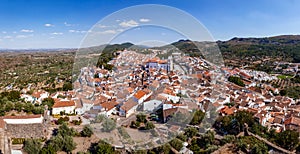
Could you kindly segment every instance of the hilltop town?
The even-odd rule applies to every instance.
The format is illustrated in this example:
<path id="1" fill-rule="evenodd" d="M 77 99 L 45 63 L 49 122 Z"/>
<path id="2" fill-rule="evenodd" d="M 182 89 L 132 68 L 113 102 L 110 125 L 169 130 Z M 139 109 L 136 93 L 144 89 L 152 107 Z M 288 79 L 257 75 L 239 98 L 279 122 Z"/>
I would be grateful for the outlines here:
<path id="1" fill-rule="evenodd" d="M 108 69 L 103 66 L 88 65 L 81 68 L 72 85 L 69 80 L 61 81 L 60 87 L 55 90 L 39 86 L 32 87 L 30 83 L 22 87 L 14 86 L 5 86 L 1 94 L 3 111 L 0 121 L 1 128 L 0 132 L 1 136 L 0 147 L 2 153 L 21 150 L 26 151 L 27 139 L 37 140 L 42 143 L 49 141 L 42 149 L 46 150 L 72 152 L 87 152 L 92 144 L 101 140 L 110 145 L 116 151 L 129 151 L 151 149 L 167 144 L 170 151 L 174 153 L 196 153 L 200 150 L 210 152 L 233 146 L 231 152 L 237 151 L 254 150 L 236 145 L 236 141 L 255 140 L 252 144 L 263 146 L 260 150 L 270 150 L 282 152 L 293 151 L 298 146 L 288 143 L 280 145 L 269 135 L 272 130 L 280 136 L 290 130 L 300 132 L 299 97 L 292 97 L 283 91 L 284 85 L 278 85 L 283 77 L 256 70 L 234 67 L 217 67 L 204 59 L 197 57 L 192 57 L 184 53 L 176 52 L 166 54 L 167 50 L 149 49 L 149 55 L 134 50 L 124 49 L 116 52 L 115 56 L 107 64 L 114 66 L 114 69 Z M 56 143 L 58 136 L 51 132 L 62 129 L 73 132 L 71 136 L 70 147 L 64 148 L 51 149 Z M 221 142 L 213 147 L 212 144 L 202 146 L 198 144 L 206 135 L 214 135 L 210 142 Z M 244 135 L 245 123 L 250 126 L 250 132 L 259 136 Z M 297 76 L 298 64 L 292 64 L 293 68 L 288 71 Z M 259 137 L 274 140 L 269 144 L 263 141 Z M 88 141 L 84 133 L 88 129 L 91 133 Z M 227 118 L 234 118 L 237 123 L 228 122 Z M 297 83 L 289 83 L 291 87 L 298 87 Z M 86 141 L 87 146 L 82 146 L 82 140 Z M 243 116 L 242 122 L 238 117 Z M 237 137 L 242 133 L 243 137 Z"/>

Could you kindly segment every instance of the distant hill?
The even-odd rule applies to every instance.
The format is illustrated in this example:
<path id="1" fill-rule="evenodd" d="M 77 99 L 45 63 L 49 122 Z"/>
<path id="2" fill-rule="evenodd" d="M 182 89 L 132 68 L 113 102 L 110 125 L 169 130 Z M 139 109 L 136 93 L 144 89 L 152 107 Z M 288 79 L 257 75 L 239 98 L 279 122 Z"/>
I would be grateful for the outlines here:
<path id="1" fill-rule="evenodd" d="M 226 41 L 217 41 L 218 45 L 225 59 L 240 58 L 254 58 L 253 60 L 263 59 L 267 57 L 274 59 L 290 62 L 300 63 L 300 35 L 281 35 L 283 36 L 278 36 L 262 38 L 234 38 L 230 40 Z"/>
<path id="2" fill-rule="evenodd" d="M 300 35 L 283 35 L 279 36 L 260 38 L 238 38 L 236 37 L 230 40 L 226 41 L 218 41 L 216 42 L 225 60 L 246 60 L 243 62 L 247 63 L 247 59 L 250 62 L 254 60 L 262 60 L 266 58 L 269 58 L 283 61 L 299 63 L 300 61 Z M 176 47 L 180 50 L 192 56 L 197 56 L 201 55 L 197 47 L 193 43 L 192 41 L 188 40 L 180 40 L 171 44 Z M 193 42 L 201 45 L 209 44 L 208 42 L 202 43 L 204 42 Z"/>

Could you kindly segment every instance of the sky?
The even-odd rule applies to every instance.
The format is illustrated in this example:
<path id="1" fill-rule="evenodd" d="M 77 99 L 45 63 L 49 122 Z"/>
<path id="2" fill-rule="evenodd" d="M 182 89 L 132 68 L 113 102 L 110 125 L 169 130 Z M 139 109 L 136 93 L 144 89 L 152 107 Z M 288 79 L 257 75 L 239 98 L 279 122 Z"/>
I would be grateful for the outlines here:
<path id="1" fill-rule="evenodd" d="M 0 48 L 11 49 L 53 48 L 77 48 L 82 46 L 86 40 L 89 40 L 96 27 L 101 27 L 98 29 L 99 37 L 104 38 L 108 35 L 120 33 L 118 37 L 114 37 L 110 43 L 129 42 L 135 43 L 148 42 L 160 42 L 169 43 L 176 40 L 186 38 L 180 32 L 160 27 L 150 26 L 138 27 L 146 23 L 156 22 L 157 23 L 166 21 L 165 24 L 174 25 L 180 25 L 188 29 L 185 33 L 193 33 L 199 29 L 188 27 L 191 26 L 189 21 L 181 22 L 185 20 L 177 16 L 168 15 L 168 11 L 157 13 L 156 11 L 150 12 L 141 9 L 132 13 L 119 14 L 117 19 L 113 18 L 116 23 L 106 24 L 110 15 L 122 9 L 136 5 L 149 4 L 158 4 L 173 7 L 185 12 L 200 22 L 214 40 L 228 40 L 234 37 L 265 37 L 291 34 L 295 35 L 300 34 L 300 1 L 294 0 L 254 0 L 250 1 L 232 0 L 220 1 L 222 0 L 157 0 L 146 1 L 136 0 L 34 0 L 0 0 Z M 99 44 L 108 42 L 97 38 L 93 38 Z M 106 23 L 102 21 L 106 19 Z"/>

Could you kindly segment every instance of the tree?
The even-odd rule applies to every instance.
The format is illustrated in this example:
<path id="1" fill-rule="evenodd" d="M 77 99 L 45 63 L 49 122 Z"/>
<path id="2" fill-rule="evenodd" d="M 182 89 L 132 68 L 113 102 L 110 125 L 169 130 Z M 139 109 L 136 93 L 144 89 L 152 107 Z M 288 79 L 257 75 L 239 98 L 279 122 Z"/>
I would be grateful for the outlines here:
<path id="1" fill-rule="evenodd" d="M 131 121 L 130 127 L 132 128 L 136 128 L 140 127 L 140 122 L 136 121 Z"/>
<path id="2" fill-rule="evenodd" d="M 145 121 L 146 123 L 146 115 L 142 113 L 140 113 L 136 115 L 136 119 L 138 119 L 136 121 L 144 123 Z"/>
<path id="3" fill-rule="evenodd" d="M 145 128 L 147 130 L 154 129 L 155 127 L 155 125 L 151 122 L 147 122 Z"/>
<path id="4" fill-rule="evenodd" d="M 33 104 L 29 103 L 25 103 L 23 107 L 24 107 L 23 111 L 27 113 L 32 112 L 34 107 Z"/>
<path id="5" fill-rule="evenodd" d="M 56 151 L 54 152 L 61 151 L 70 152 L 76 148 L 76 144 L 73 140 L 73 136 L 74 136 L 76 132 L 75 131 L 73 128 L 70 128 L 64 123 L 58 128 L 57 135 L 52 137 L 47 145 L 47 146 L 52 148 L 50 150 Z"/>
<path id="6" fill-rule="evenodd" d="M 59 126 L 57 135 L 58 134 L 64 136 L 62 137 L 69 136 L 74 136 L 76 133 L 74 129 L 73 128 L 69 128 L 66 123 L 64 123 L 60 126 Z"/>
<path id="7" fill-rule="evenodd" d="M 283 96 L 287 95 L 287 91 L 284 89 L 282 90 L 280 90 L 280 95 Z"/>
<path id="8" fill-rule="evenodd" d="M 25 139 L 24 146 L 24 151 L 28 152 L 26 153 L 35 154 L 39 154 L 40 150 L 42 149 L 42 145 L 41 142 L 35 139 L 27 139 L 26 141 Z"/>
<path id="9" fill-rule="evenodd" d="M 204 119 L 205 113 L 199 110 L 195 111 L 192 119 L 190 123 L 192 125 L 199 125 L 202 121 Z"/>
<path id="10" fill-rule="evenodd" d="M 96 153 L 99 154 L 113 154 L 114 152 L 114 151 L 113 147 L 109 144 L 101 140 L 100 140 L 97 145 L 95 149 Z"/>
<path id="11" fill-rule="evenodd" d="M 54 105 L 55 102 L 54 99 L 49 97 L 50 98 L 45 98 L 42 102 L 43 107 L 45 105 L 47 105 L 49 110 L 51 110 L 53 105 Z"/>
<path id="12" fill-rule="evenodd" d="M 42 148 L 40 152 L 40 154 L 56 154 L 56 151 L 50 146 L 46 146 Z"/>
<path id="13" fill-rule="evenodd" d="M 63 91 L 66 91 L 74 89 L 73 88 L 72 83 L 70 82 L 65 82 L 63 85 Z"/>
<path id="14" fill-rule="evenodd" d="M 12 102 L 8 101 L 5 105 L 5 111 L 7 112 L 11 111 L 14 107 L 14 104 Z"/>
<path id="15" fill-rule="evenodd" d="M 268 148 L 265 143 L 259 140 L 252 136 L 245 136 L 238 138 L 236 142 L 237 147 L 238 149 L 249 153 L 250 150 L 250 153 L 254 153 L 261 154 L 268 153 Z"/>
<path id="16" fill-rule="evenodd" d="M 178 151 L 180 151 L 180 150 L 183 146 L 183 142 L 180 140 L 176 138 L 172 140 L 169 142 L 170 145 Z"/>
<path id="17" fill-rule="evenodd" d="M 106 119 L 105 115 L 101 114 L 99 115 L 97 115 L 94 121 L 94 123 L 99 123 L 103 122 L 104 119 Z"/>
<path id="18" fill-rule="evenodd" d="M 198 146 L 197 139 L 192 139 L 190 149 L 192 151 L 195 153 L 201 153 L 200 150 L 201 152 L 201 148 Z"/>
<path id="19" fill-rule="evenodd" d="M 73 140 L 72 136 L 65 136 L 64 138 L 64 142 L 63 151 L 68 152 L 70 152 L 76 148 L 76 144 Z"/>
<path id="20" fill-rule="evenodd" d="M 23 104 L 19 102 L 16 102 L 14 106 L 16 111 L 21 112 L 23 108 Z"/>
<path id="21" fill-rule="evenodd" d="M 105 119 L 102 125 L 103 126 L 102 130 L 106 132 L 110 132 L 116 128 L 116 124 L 114 120 L 110 119 L 106 118 L 108 119 Z"/>
<path id="22" fill-rule="evenodd" d="M 64 139 L 62 135 L 58 134 L 58 135 L 51 137 L 49 143 L 48 142 L 47 147 L 52 147 L 52 148 L 55 152 L 60 151 L 61 151 L 64 145 Z"/>
<path id="23" fill-rule="evenodd" d="M 185 131 L 185 135 L 188 137 L 192 138 L 193 136 L 197 135 L 198 131 L 196 128 L 193 127 L 189 127 L 184 130 Z"/>
<path id="24" fill-rule="evenodd" d="M 203 143 L 207 144 L 205 146 L 207 149 L 208 145 L 212 145 L 215 139 L 215 135 L 213 131 L 208 131 L 203 135 L 202 135 L 201 139 L 202 143 Z"/>
<path id="25" fill-rule="evenodd" d="M 268 147 L 264 144 L 255 144 L 251 149 L 251 153 L 259 154 L 263 154 L 268 153 Z"/>
<path id="26" fill-rule="evenodd" d="M 225 135 L 223 139 L 221 140 L 223 143 L 224 144 L 233 142 L 235 140 L 235 136 L 233 135 Z"/>
<path id="27" fill-rule="evenodd" d="M 236 116 L 234 116 L 237 121 L 241 131 L 243 130 L 245 122 L 249 127 L 253 127 L 252 126 L 255 122 L 253 116 L 250 112 L 246 111 L 239 111 L 234 115 Z"/>
<path id="28" fill-rule="evenodd" d="M 183 141 L 187 141 L 187 136 L 186 135 L 181 133 L 181 134 L 178 135 L 177 138 Z"/>
<path id="29" fill-rule="evenodd" d="M 231 75 L 228 79 L 228 81 L 229 81 L 243 87 L 245 86 L 244 82 L 242 81 L 240 77 L 232 76 Z"/>
<path id="30" fill-rule="evenodd" d="M 15 90 L 11 91 L 10 91 L 7 96 L 8 100 L 14 101 L 12 100 L 18 100 L 20 97 L 20 92 L 18 91 L 13 91 Z"/>
<path id="31" fill-rule="evenodd" d="M 84 137 L 91 137 L 93 133 L 93 131 L 91 127 L 92 126 L 87 125 L 85 126 L 84 126 L 83 130 L 81 132 L 81 136 Z"/>
<path id="32" fill-rule="evenodd" d="M 66 117 L 61 117 L 57 120 L 57 124 L 60 125 L 69 121 L 69 117 L 65 116 Z"/>
<path id="33" fill-rule="evenodd" d="M 299 142 L 299 133 L 295 131 L 291 130 L 287 130 L 282 132 L 277 135 L 276 143 L 282 147 L 289 150 L 293 150 L 298 146 Z"/>

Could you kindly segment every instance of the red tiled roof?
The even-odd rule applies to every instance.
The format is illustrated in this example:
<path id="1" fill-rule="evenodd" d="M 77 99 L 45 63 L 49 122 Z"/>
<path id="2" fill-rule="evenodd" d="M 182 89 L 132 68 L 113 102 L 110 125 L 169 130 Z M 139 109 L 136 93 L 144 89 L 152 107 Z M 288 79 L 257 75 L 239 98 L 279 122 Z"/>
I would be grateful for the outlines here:
<path id="1" fill-rule="evenodd" d="M 112 109 L 117 105 L 118 105 L 118 103 L 114 101 L 109 101 L 111 102 L 106 102 L 101 104 L 102 107 L 107 111 L 111 110 Z"/>
<path id="2" fill-rule="evenodd" d="M 227 106 L 225 106 L 225 107 L 221 109 L 221 113 L 225 113 L 227 115 L 231 115 L 235 112 L 236 108 L 234 107 L 230 108 Z"/>
<path id="3" fill-rule="evenodd" d="M 134 88 L 130 87 L 128 87 L 127 90 L 129 93 L 133 93 L 134 92 Z"/>
<path id="4" fill-rule="evenodd" d="M 121 105 L 121 109 L 125 110 L 126 111 L 130 110 L 132 108 L 138 104 L 139 103 L 137 103 L 133 101 L 127 101 L 127 103 L 126 101 L 122 107 Z"/>
<path id="5" fill-rule="evenodd" d="M 133 96 L 138 99 L 139 99 L 143 97 L 143 96 L 147 94 L 142 90 L 140 90 Z"/>
<path id="6" fill-rule="evenodd" d="M 40 95 L 44 92 L 35 92 L 31 95 L 36 98 L 40 98 Z"/>
<path id="7" fill-rule="evenodd" d="M 293 117 L 293 116 L 289 118 L 284 121 L 285 126 L 286 125 L 291 124 L 295 125 L 300 126 L 300 118 L 296 117 Z"/>
<path id="8" fill-rule="evenodd" d="M 57 100 L 57 98 L 53 106 L 53 108 L 65 107 L 74 106 L 75 106 L 75 101 L 73 100 L 65 100 L 61 101 L 63 100 Z"/>

